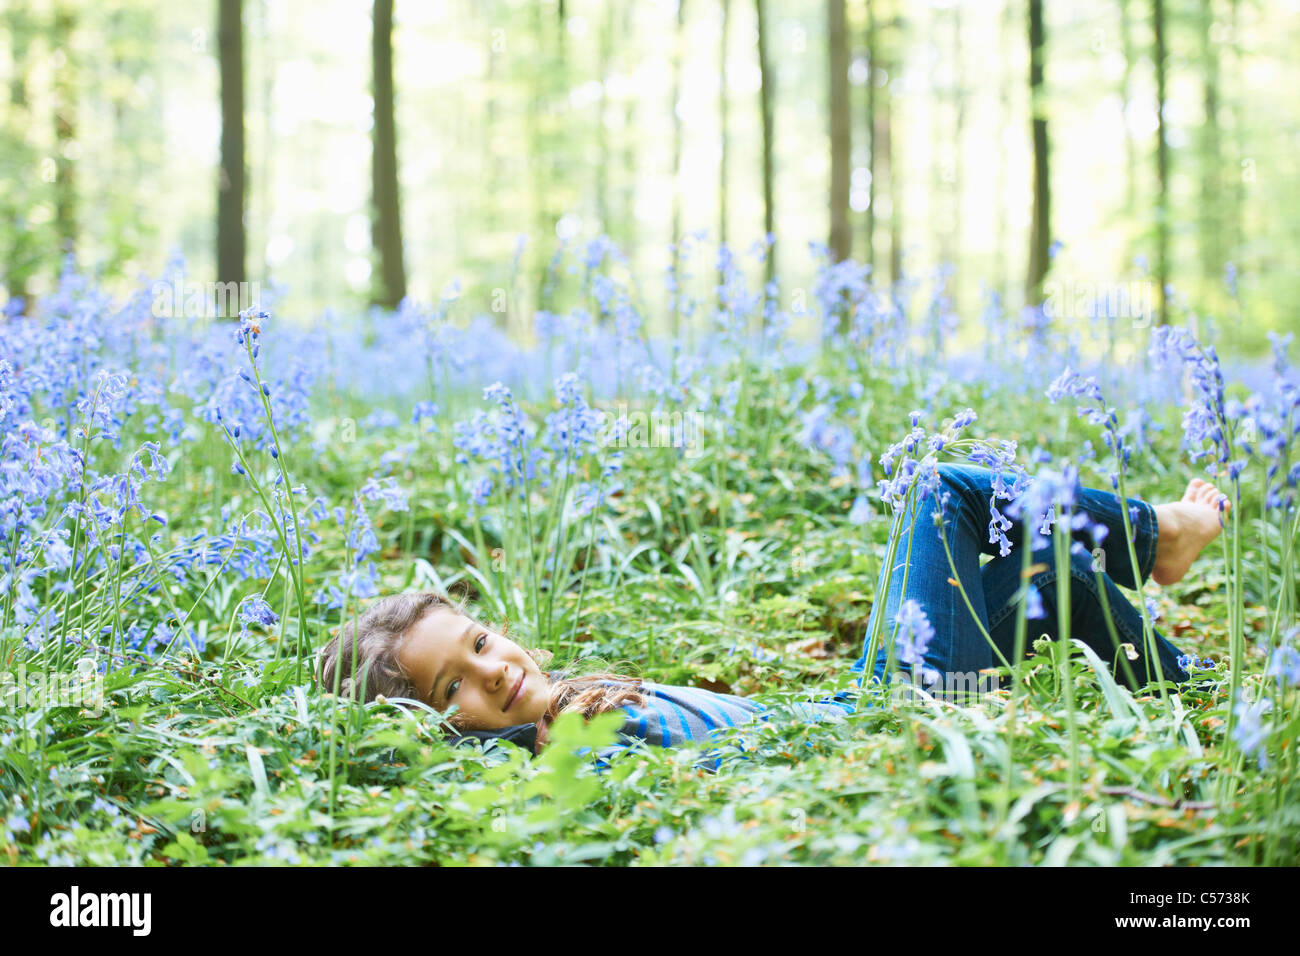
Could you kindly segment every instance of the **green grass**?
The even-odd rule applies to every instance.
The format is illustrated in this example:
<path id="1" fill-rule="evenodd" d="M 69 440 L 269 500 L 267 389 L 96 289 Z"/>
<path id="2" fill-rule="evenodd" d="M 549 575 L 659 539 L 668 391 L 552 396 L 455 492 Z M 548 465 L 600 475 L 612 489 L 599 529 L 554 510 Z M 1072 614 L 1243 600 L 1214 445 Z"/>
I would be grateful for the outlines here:
<path id="1" fill-rule="evenodd" d="M 1178 587 L 1159 591 L 1160 628 L 1185 652 L 1222 661 L 1194 686 L 1133 696 L 1094 658 L 1041 644 L 1015 671 L 1021 687 L 1013 708 L 1005 692 L 970 706 L 868 698 L 844 724 L 811 724 L 782 716 L 733 735 L 746 752 L 709 774 L 692 748 L 623 753 L 600 775 L 574 750 L 613 738 L 610 721 L 563 720 L 544 754 L 448 746 L 427 713 L 383 701 L 360 706 L 334 701 L 311 685 L 309 652 L 323 644 L 341 616 L 297 603 L 350 561 L 341 530 L 325 521 L 300 583 L 281 566 L 269 578 L 239 582 L 208 567 L 127 608 L 92 581 L 76 592 L 90 619 L 174 620 L 181 613 L 206 636 L 202 655 L 178 645 L 165 657 L 110 673 L 102 715 L 71 707 L 0 711 L 1 858 L 13 863 L 238 865 L 282 862 L 384 864 L 702 864 L 805 863 L 1190 865 L 1300 862 L 1293 699 L 1285 698 L 1265 771 L 1225 744 L 1230 688 L 1227 571 L 1216 545 Z M 628 450 L 619 493 L 593 524 L 576 527 L 565 560 L 557 586 L 543 573 L 535 596 L 516 521 L 490 509 L 481 522 L 468 516 L 465 467 L 454 463 L 448 422 L 433 436 L 409 426 L 282 450 L 292 481 L 345 506 L 383 453 L 408 440 L 420 444 L 392 473 L 410 491 L 411 511 L 375 513 L 383 592 L 437 586 L 469 587 L 488 621 L 564 655 L 599 657 L 654 680 L 752 695 L 774 707 L 842 688 L 861 646 L 889 526 L 886 515 L 858 527 L 845 520 L 856 489 L 830 477 L 829 461 L 797 443 L 798 422 L 781 398 L 796 374 L 753 371 L 734 435 L 716 429 L 700 459 L 681 461 L 670 447 Z M 174 516 L 156 560 L 187 531 L 216 529 L 223 504 L 238 516 L 259 503 L 229 467 L 229 450 L 210 435 L 178 456 L 168 483 L 149 486 L 151 507 Z M 982 396 L 945 384 L 934 402 L 939 416 L 973 403 L 981 412 L 977 433 L 1070 454 L 1090 431 L 1067 411 L 1007 393 Z M 1262 601 L 1294 583 L 1268 576 L 1280 563 L 1245 535 L 1243 687 L 1257 690 L 1272 612 Z M 1152 499 L 1179 495 L 1192 471 L 1176 448 L 1178 410 L 1170 408 L 1171 429 L 1130 473 L 1129 493 Z M 903 429 L 918 392 L 867 379 L 872 412 L 853 423 L 860 446 L 876 454 Z M 242 597 L 263 593 L 281 615 L 278 627 L 241 636 L 233 615 Z M 337 395 L 317 409 L 317 430 L 369 410 Z M 1070 799 L 1070 713 L 1078 730 L 1078 799 Z M 553 596 L 549 628 L 541 629 L 532 598 Z M 25 654 L 12 627 L 3 647 L 11 665 Z M 279 470 L 269 459 L 253 463 L 265 481 Z M 530 543 L 543 556 L 552 540 L 538 534 Z"/>

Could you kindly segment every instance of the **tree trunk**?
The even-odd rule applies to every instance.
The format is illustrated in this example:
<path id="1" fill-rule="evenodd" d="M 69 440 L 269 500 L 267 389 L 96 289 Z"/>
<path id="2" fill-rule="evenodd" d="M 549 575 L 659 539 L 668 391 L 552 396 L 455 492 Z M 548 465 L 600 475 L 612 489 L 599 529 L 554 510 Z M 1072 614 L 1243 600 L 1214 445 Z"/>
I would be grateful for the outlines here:
<path id="1" fill-rule="evenodd" d="M 1033 206 L 1029 262 L 1026 283 L 1026 304 L 1036 304 L 1041 301 L 1043 281 L 1049 268 L 1049 253 L 1051 238 L 1050 213 L 1049 149 L 1043 77 L 1044 50 L 1045 42 L 1042 0 L 1029 0 L 1030 94 L 1034 164 L 1033 189 Z"/>
<path id="2" fill-rule="evenodd" d="M 878 127 L 881 137 L 881 158 L 884 163 L 888 188 L 889 210 L 889 263 L 891 284 L 896 283 L 902 278 L 903 241 L 902 236 L 903 210 L 900 165 L 896 160 L 893 132 L 892 90 L 897 63 L 894 44 L 899 43 L 905 28 L 902 12 L 895 14 L 889 22 L 892 35 L 881 44 L 886 48 L 882 55 L 882 65 L 888 76 L 888 83 L 883 90 L 883 95 L 878 101 L 880 113 Z"/>
<path id="3" fill-rule="evenodd" d="M 1201 255 L 1205 278 L 1212 283 L 1222 278 L 1225 263 L 1222 240 L 1224 224 L 1221 217 L 1222 165 L 1219 119 L 1219 63 L 1217 47 L 1210 36 L 1214 21 L 1212 0 L 1202 0 L 1202 59 L 1204 66 L 1204 122 L 1202 128 L 1202 155 L 1204 167 L 1200 213 Z"/>
<path id="4" fill-rule="evenodd" d="M 848 77 L 849 61 L 845 0 L 827 0 L 827 30 L 830 74 L 829 81 L 829 129 L 831 164 L 829 199 L 829 246 L 832 261 L 839 262 L 851 256 L 851 235 L 849 219 L 849 204 L 851 180 L 851 132 Z"/>
<path id="5" fill-rule="evenodd" d="M 1228 255 L 1234 258 L 1238 255 L 1243 241 L 1243 217 L 1246 198 L 1246 181 L 1254 182 L 1254 166 L 1246 167 L 1243 130 L 1243 105 L 1246 101 L 1242 93 L 1243 62 L 1239 31 L 1239 0 L 1229 0 L 1231 45 L 1235 96 L 1231 97 L 1233 145 L 1237 159 L 1233 164 L 1231 203 L 1225 214 L 1226 225 L 1225 230 Z"/>
<path id="6" fill-rule="evenodd" d="M 10 111 L 5 120 L 5 132 L 9 148 L 16 152 L 14 168 L 27 168 L 31 158 L 25 133 L 30 120 L 26 79 L 28 50 L 30 43 L 30 26 L 27 12 L 22 5 L 11 5 L 6 11 L 6 23 L 11 39 L 13 71 L 9 86 Z M 11 226 L 7 236 L 10 241 L 3 263 L 5 286 L 10 299 L 22 301 L 24 312 L 28 310 L 28 282 L 31 272 L 34 237 L 32 229 L 21 220 L 22 196 L 0 194 L 0 208 Z"/>
<path id="7" fill-rule="evenodd" d="M 764 207 L 764 236 L 774 236 L 774 189 L 773 176 L 775 74 L 769 55 L 769 39 L 765 13 L 765 0 L 756 0 L 757 34 L 760 77 L 760 105 L 763 131 L 762 164 Z M 773 241 L 766 258 L 765 284 L 771 282 L 775 276 L 777 244 Z"/>
<path id="8" fill-rule="evenodd" d="M 547 58 L 544 45 L 547 21 L 542 18 L 543 3 L 533 3 L 533 36 L 536 40 L 539 68 L 534 70 L 532 106 L 527 115 L 528 154 L 532 159 L 532 201 L 534 214 L 540 236 L 538 284 L 538 301 L 542 310 L 550 310 L 556 289 L 548 287 L 549 256 L 545 247 L 557 241 L 556 228 L 559 220 L 551 201 L 552 185 L 557 179 L 559 149 L 553 131 L 558 97 L 556 90 L 563 85 L 566 53 L 565 32 L 565 7 L 560 3 L 557 20 L 552 24 L 556 31 L 554 52 Z"/>
<path id="9" fill-rule="evenodd" d="M 1125 206 L 1127 214 L 1132 215 L 1136 206 L 1136 171 L 1137 167 L 1136 150 L 1128 123 L 1128 109 L 1131 98 L 1131 79 L 1134 54 L 1129 13 L 1129 0 L 1120 0 L 1120 32 L 1121 46 L 1124 63 L 1121 84 L 1121 95 L 1126 161 L 1127 159 Z"/>
<path id="10" fill-rule="evenodd" d="M 69 156 L 76 138 L 76 126 L 78 86 L 77 79 L 77 61 L 73 46 L 73 37 L 76 26 L 76 13 L 65 3 L 58 3 L 54 15 L 54 43 L 56 50 L 62 53 L 62 61 L 54 75 L 55 112 L 54 116 L 55 136 L 55 217 L 56 233 L 62 253 L 69 253 L 75 250 L 77 231 L 76 175 L 74 161 Z"/>
<path id="11" fill-rule="evenodd" d="M 627 96 L 624 113 L 622 170 L 624 179 L 619 193 L 622 199 L 620 220 L 625 230 L 625 241 L 621 246 L 629 260 L 634 260 L 636 239 L 639 231 L 636 226 L 636 191 L 638 180 L 639 143 L 634 132 L 635 128 L 637 96 Z M 620 27 L 622 41 L 619 45 L 621 70 L 625 74 L 631 72 L 625 67 L 634 41 L 632 4 L 624 4 L 622 8 Z"/>
<path id="12" fill-rule="evenodd" d="M 1007 177 L 1006 150 L 998 149 L 997 154 L 997 170 L 994 200 L 993 273 L 999 296 L 1005 299 L 1010 280 L 1007 262 L 1007 221 L 1005 200 Z M 999 45 L 1004 49 L 1010 49 L 1017 31 L 1014 0 L 1005 0 L 999 25 Z M 1002 122 L 1009 122 L 1012 114 L 1013 76 L 1011 71 L 1002 68 L 999 72 L 999 100 Z"/>
<path id="13" fill-rule="evenodd" d="M 1168 306 L 1166 288 L 1169 281 L 1169 229 L 1168 184 L 1169 178 L 1168 153 L 1165 135 L 1165 120 L 1163 114 L 1166 102 L 1166 51 L 1163 0 L 1153 0 L 1154 53 L 1157 94 L 1157 150 L 1156 270 L 1159 308 L 1158 321 L 1162 326 L 1168 322 Z"/>
<path id="14" fill-rule="evenodd" d="M 541 140 L 541 113 L 545 104 L 545 91 L 542 86 L 542 79 L 535 70 L 530 72 L 531 101 L 525 115 L 526 153 L 530 160 L 526 165 L 530 173 L 530 201 L 532 218 L 538 237 L 536 286 L 538 309 L 549 311 L 554 291 L 548 287 L 548 262 L 552 254 L 550 246 L 557 238 L 548 223 L 546 196 L 546 164 L 541 158 L 544 152 Z M 541 3 L 533 3 L 532 8 L 532 35 L 536 44 L 535 53 L 538 62 L 543 59 L 543 24 Z"/>
<path id="15" fill-rule="evenodd" d="M 953 35 L 953 86 L 952 93 L 954 109 L 953 150 L 950 169 L 947 174 L 951 212 L 950 223 L 945 260 L 955 265 L 962 252 L 962 202 L 961 175 L 963 167 L 962 158 L 962 144 L 964 131 L 966 106 L 962 69 L 962 29 L 961 6 L 954 6 L 951 11 Z"/>
<path id="16" fill-rule="evenodd" d="M 682 123 L 679 106 L 681 93 L 682 55 L 684 42 L 685 0 L 678 0 L 675 31 L 673 41 L 671 99 L 670 105 L 672 120 L 672 165 L 671 238 L 676 258 L 676 248 L 680 243 L 682 230 L 681 221 L 682 214 L 681 203 L 680 178 L 683 142 Z"/>
<path id="17" fill-rule="evenodd" d="M 929 164 L 930 184 L 927 203 L 927 223 L 933 231 L 932 238 L 934 265 L 942 260 L 947 246 L 945 235 L 946 204 L 945 165 L 946 158 L 943 151 L 946 135 L 944 111 L 946 103 L 946 92 L 942 78 L 943 65 L 937 64 L 928 77 L 931 105 L 930 160 Z M 933 6 L 928 11 L 929 21 L 924 32 L 931 38 L 939 60 L 943 60 L 946 55 L 942 48 L 942 10 Z"/>
<path id="18" fill-rule="evenodd" d="M 244 120 L 244 82 L 242 36 L 242 0 L 219 0 L 218 42 L 219 46 L 221 113 L 222 117 L 221 156 L 218 196 L 217 251 L 217 281 L 223 283 L 245 283 L 245 250 L 246 242 L 244 220 L 246 182 Z M 216 297 L 233 304 L 236 311 L 242 295 Z"/>
<path id="19" fill-rule="evenodd" d="M 499 35 L 493 27 L 492 18 L 488 15 L 482 23 L 475 25 L 487 33 L 486 80 L 482 148 L 482 160 L 487 172 L 488 197 L 483 219 L 485 230 L 490 234 L 495 234 L 499 224 L 501 171 L 501 160 L 494 141 L 498 108 L 497 90 L 500 53 L 498 49 Z M 475 6 L 476 13 L 485 14 L 484 7 Z"/>
<path id="20" fill-rule="evenodd" d="M 372 241 L 379 258 L 379 282 L 372 284 L 372 303 L 394 310 L 406 295 L 406 284 L 400 216 L 398 172 L 396 147 L 392 48 L 393 0 L 375 0 L 373 31 L 373 85 L 374 107 L 372 179 L 374 214 L 372 221 Z"/>
<path id="21" fill-rule="evenodd" d="M 609 77 L 611 70 L 612 49 L 614 26 L 614 4 L 605 8 L 605 17 L 601 25 L 598 68 L 599 72 L 600 92 L 597 108 L 596 121 L 597 154 L 595 192 L 597 215 L 600 231 L 613 238 L 608 199 L 609 183 L 610 150 L 607 118 Z"/>
<path id="22" fill-rule="evenodd" d="M 680 181 L 683 137 L 679 103 L 681 92 L 682 52 L 684 41 L 684 27 L 686 0 L 678 0 L 676 22 L 673 44 L 671 100 L 672 122 L 671 227 L 672 273 L 674 277 L 680 277 L 682 226 L 682 210 Z M 680 310 L 677 305 L 679 298 L 675 296 L 672 312 L 672 334 L 675 343 L 680 333 Z"/>
<path id="23" fill-rule="evenodd" d="M 865 128 L 868 141 L 868 160 L 867 205 L 865 219 L 866 246 L 863 261 L 874 271 L 875 258 L 874 245 L 876 206 L 875 198 L 878 173 L 876 123 L 876 81 L 878 66 L 878 42 L 875 0 L 867 0 L 867 37 L 866 42 L 867 62 L 866 119 Z"/>
<path id="24" fill-rule="evenodd" d="M 720 157 L 718 226 L 719 244 L 726 244 L 728 234 L 728 101 L 727 78 L 727 50 L 728 28 L 730 16 L 730 0 L 721 0 L 721 25 L 719 75 L 720 90 L 719 94 L 720 140 L 721 153 Z"/>

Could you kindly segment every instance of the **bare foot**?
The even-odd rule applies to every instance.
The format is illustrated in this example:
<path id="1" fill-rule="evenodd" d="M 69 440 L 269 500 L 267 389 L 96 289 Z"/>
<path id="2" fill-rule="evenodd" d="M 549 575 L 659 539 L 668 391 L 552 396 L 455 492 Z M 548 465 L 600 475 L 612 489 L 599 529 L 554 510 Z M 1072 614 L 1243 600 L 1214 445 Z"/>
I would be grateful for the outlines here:
<path id="1" fill-rule="evenodd" d="M 1221 531 L 1221 512 L 1225 521 L 1230 502 L 1215 486 L 1195 477 L 1190 482 L 1182 500 L 1155 506 L 1158 528 L 1156 559 L 1151 576 L 1159 585 L 1166 586 L 1181 580 L 1199 554 Z M 1219 506 L 1221 499 L 1224 505 L 1222 513 Z"/>

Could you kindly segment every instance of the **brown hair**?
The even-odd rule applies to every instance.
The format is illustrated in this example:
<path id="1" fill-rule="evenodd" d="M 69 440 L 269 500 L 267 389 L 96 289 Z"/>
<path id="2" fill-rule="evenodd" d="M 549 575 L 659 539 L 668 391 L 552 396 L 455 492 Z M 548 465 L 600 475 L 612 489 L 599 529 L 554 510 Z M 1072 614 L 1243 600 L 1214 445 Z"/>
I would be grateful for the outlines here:
<path id="1" fill-rule="evenodd" d="M 417 698 L 418 692 L 400 664 L 397 654 L 408 631 L 428 614 L 442 607 L 463 615 L 467 600 L 454 601 L 437 591 L 392 594 L 375 601 L 357 621 L 345 621 L 339 632 L 320 652 L 317 676 L 321 690 L 368 702 L 379 696 Z M 571 676 L 564 671 L 547 672 L 550 698 L 541 723 L 549 725 L 560 713 L 579 712 L 586 720 L 626 704 L 645 705 L 645 697 L 639 690 L 640 678 L 605 672 Z M 550 652 L 533 648 L 524 649 L 542 668 L 550 660 Z M 470 729 L 459 712 L 447 720 L 456 731 Z"/>

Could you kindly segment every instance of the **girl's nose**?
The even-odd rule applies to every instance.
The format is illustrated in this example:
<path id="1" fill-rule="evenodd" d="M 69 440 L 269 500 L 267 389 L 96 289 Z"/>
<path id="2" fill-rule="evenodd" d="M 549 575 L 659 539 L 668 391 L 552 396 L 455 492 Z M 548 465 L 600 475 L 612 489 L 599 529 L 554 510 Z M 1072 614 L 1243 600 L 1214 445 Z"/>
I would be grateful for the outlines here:
<path id="1" fill-rule="evenodd" d="M 508 664 L 502 660 L 482 660 L 483 675 L 486 686 L 490 689 L 495 689 L 498 685 L 506 680 L 508 672 Z"/>

